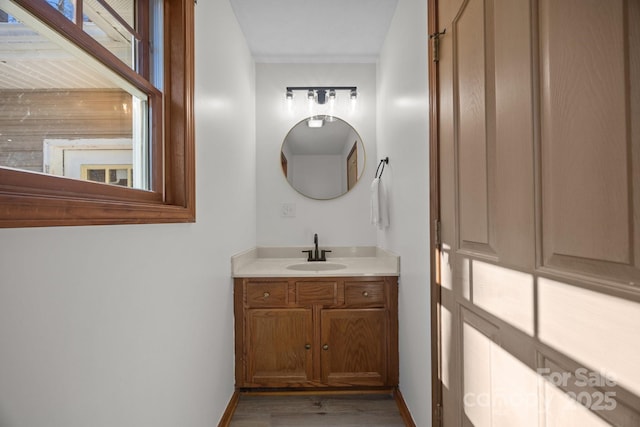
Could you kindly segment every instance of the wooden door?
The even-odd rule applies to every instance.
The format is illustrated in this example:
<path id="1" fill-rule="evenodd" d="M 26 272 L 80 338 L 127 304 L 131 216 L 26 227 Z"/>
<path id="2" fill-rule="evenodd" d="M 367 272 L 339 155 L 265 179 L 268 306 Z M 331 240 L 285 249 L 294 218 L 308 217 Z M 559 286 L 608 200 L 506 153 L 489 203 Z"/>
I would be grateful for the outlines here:
<path id="1" fill-rule="evenodd" d="M 287 158 L 284 153 L 281 152 L 281 165 L 285 178 L 288 178 L 288 162 Z"/>
<path id="2" fill-rule="evenodd" d="M 388 311 L 384 309 L 326 309 L 321 311 L 321 362 L 322 382 L 331 386 L 382 386 L 387 385 L 388 353 L 389 338 L 388 333 Z"/>
<path id="3" fill-rule="evenodd" d="M 245 349 L 246 377 L 247 385 L 280 387 L 301 385 L 305 385 L 312 379 L 312 349 L 313 339 L 312 310 L 299 308 L 301 309 L 251 309 L 246 312 L 246 345 Z"/>
<path id="4" fill-rule="evenodd" d="M 353 146 L 347 158 L 347 182 L 348 186 L 347 191 L 351 189 L 357 183 L 358 177 L 358 159 L 357 140 Z"/>
<path id="5" fill-rule="evenodd" d="M 440 268 L 438 283 L 438 384 L 441 388 L 442 417 L 444 426 L 640 426 L 640 218 L 640 0 L 437 0 L 437 32 L 446 32 L 439 37 L 437 81 L 439 177 L 441 244 L 435 252 Z"/>

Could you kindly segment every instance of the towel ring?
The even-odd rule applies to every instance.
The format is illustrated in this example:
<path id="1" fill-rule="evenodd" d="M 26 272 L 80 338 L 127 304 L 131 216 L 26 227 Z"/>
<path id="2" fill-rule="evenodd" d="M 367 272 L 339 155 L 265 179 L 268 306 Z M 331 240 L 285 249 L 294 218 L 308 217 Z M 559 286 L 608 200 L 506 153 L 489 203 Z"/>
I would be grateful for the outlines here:
<path id="1" fill-rule="evenodd" d="M 389 158 L 387 157 L 385 158 L 380 160 L 376 171 L 375 178 L 381 178 L 382 174 L 384 170 L 384 165 L 389 163 Z M 379 168 L 383 167 L 382 168 L 382 169 Z M 378 174 L 379 172 L 379 176 Z"/>

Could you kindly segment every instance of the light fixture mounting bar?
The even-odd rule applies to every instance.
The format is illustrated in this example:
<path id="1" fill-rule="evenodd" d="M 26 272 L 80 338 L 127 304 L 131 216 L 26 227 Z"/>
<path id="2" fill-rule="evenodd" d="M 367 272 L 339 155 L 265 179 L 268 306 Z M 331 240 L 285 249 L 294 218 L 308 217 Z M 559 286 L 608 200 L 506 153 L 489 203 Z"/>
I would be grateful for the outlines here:
<path id="1" fill-rule="evenodd" d="M 287 99 L 293 99 L 293 91 L 306 91 L 309 99 L 315 98 L 318 104 L 326 104 L 327 94 L 328 93 L 330 99 L 335 99 L 335 91 L 350 91 L 350 99 L 356 99 L 357 95 L 357 86 L 290 86 L 286 88 L 286 95 Z"/>
<path id="2" fill-rule="evenodd" d="M 299 86 L 301 87 L 286 87 L 287 92 L 288 91 L 293 91 L 302 90 L 306 91 L 311 90 L 315 91 L 318 90 L 327 90 L 327 91 L 332 89 L 335 90 L 357 90 L 357 86 L 303 86 L 305 87 Z"/>

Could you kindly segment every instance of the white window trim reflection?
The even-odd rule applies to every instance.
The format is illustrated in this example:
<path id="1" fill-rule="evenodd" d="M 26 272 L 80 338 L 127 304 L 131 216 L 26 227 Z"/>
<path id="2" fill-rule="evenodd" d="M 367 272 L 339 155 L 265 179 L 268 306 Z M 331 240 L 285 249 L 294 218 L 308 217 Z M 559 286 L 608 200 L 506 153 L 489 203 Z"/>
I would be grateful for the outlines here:
<path id="1" fill-rule="evenodd" d="M 127 151 L 131 152 L 132 158 L 132 165 L 134 172 L 132 179 L 132 184 L 133 188 L 143 189 L 148 188 L 148 173 L 146 170 L 148 163 L 143 161 L 141 164 L 137 158 L 140 156 L 141 144 L 132 144 L 131 138 L 116 138 L 112 139 L 106 138 L 104 139 L 45 139 L 43 143 L 43 169 L 44 173 L 52 175 L 69 177 L 64 168 L 65 162 L 65 151 L 71 150 L 82 151 L 108 150 Z"/>

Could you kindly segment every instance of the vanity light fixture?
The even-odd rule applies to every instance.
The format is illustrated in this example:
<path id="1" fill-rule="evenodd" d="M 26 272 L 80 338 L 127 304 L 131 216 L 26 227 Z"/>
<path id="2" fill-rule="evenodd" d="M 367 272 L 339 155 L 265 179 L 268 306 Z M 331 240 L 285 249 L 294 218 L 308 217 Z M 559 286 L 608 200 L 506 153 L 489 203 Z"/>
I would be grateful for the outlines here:
<path id="1" fill-rule="evenodd" d="M 307 96 L 309 100 L 315 99 L 318 104 L 325 104 L 327 100 L 336 100 L 336 92 L 341 90 L 350 92 L 350 98 L 354 101 L 357 97 L 357 87 L 353 86 L 348 87 L 342 86 L 315 86 L 311 87 L 286 87 L 286 99 L 293 99 L 293 91 L 307 91 Z"/>

